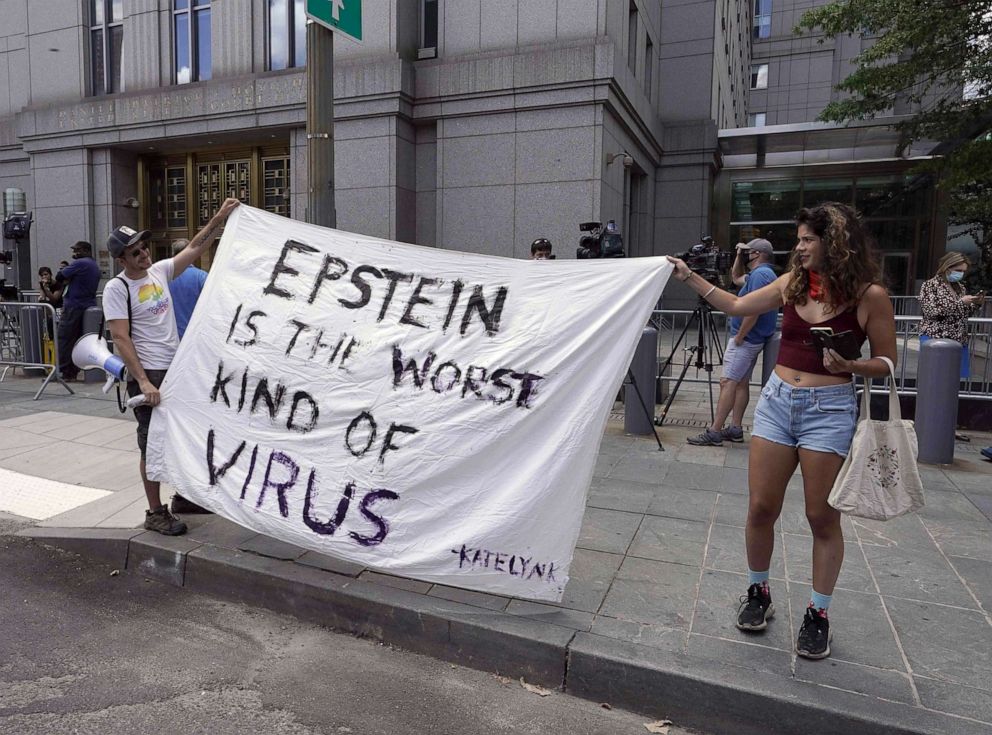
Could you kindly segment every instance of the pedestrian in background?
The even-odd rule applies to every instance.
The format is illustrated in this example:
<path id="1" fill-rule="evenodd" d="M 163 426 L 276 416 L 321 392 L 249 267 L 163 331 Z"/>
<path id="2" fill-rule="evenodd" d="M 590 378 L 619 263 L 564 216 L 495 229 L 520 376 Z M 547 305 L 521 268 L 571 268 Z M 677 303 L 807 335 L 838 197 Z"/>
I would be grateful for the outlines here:
<path id="1" fill-rule="evenodd" d="M 730 334 L 724 355 L 719 397 L 711 426 L 697 436 L 687 438 L 687 443 L 699 446 L 721 446 L 724 439 L 734 442 L 743 442 L 743 417 L 750 399 L 750 381 L 756 361 L 766 342 L 776 331 L 778 308 L 757 316 L 735 317 L 730 318 Z M 738 296 L 744 296 L 774 282 L 777 276 L 771 266 L 774 253 L 771 243 L 764 238 L 756 238 L 745 244 L 739 243 L 731 274 L 734 284 L 741 287 Z M 730 427 L 723 428 L 728 416 L 732 416 Z"/>
<path id="2" fill-rule="evenodd" d="M 970 376 L 970 358 L 968 344 L 968 319 L 978 311 L 984 303 L 985 293 L 968 295 L 962 280 L 969 266 L 969 261 L 962 253 L 951 251 L 943 256 L 938 263 L 935 275 L 923 283 L 918 297 L 923 318 L 920 325 L 920 339 L 921 345 L 930 339 L 937 338 L 952 339 L 962 344 L 960 375 L 962 381 Z"/>
<path id="3" fill-rule="evenodd" d="M 79 370 L 72 361 L 71 354 L 76 341 L 82 336 L 83 318 L 86 309 L 96 305 L 96 292 L 101 276 L 99 267 L 92 257 L 92 245 L 85 241 L 77 241 L 71 248 L 73 262 L 61 269 L 55 276 L 56 285 L 62 290 L 62 310 L 58 328 L 57 342 L 60 374 L 63 380 L 70 381 L 76 380 Z"/>
<path id="4" fill-rule="evenodd" d="M 691 271 L 682 260 L 671 258 L 677 276 L 716 308 L 732 316 L 749 316 L 783 306 L 782 339 L 776 367 L 763 389 L 755 413 L 748 467 L 749 503 L 745 532 L 749 586 L 738 610 L 737 627 L 745 631 L 764 631 L 774 612 L 769 584 L 769 572 L 775 537 L 775 524 L 781 514 L 786 488 L 797 466 L 801 466 L 806 513 L 812 534 L 812 591 L 797 638 L 796 653 L 809 659 L 829 657 L 831 636 L 828 611 L 845 552 L 839 513 L 826 501 L 852 442 L 858 415 L 853 374 L 868 378 L 889 376 L 889 366 L 880 356 L 896 361 L 895 321 L 891 301 L 881 282 L 880 259 L 875 254 L 871 236 L 853 209 L 840 203 L 826 203 L 798 212 L 797 242 L 788 271 L 768 286 L 741 297 L 719 289 Z M 830 348 L 818 354 L 810 327 L 831 328 L 835 334 L 850 330 L 859 345 L 869 340 L 870 358 L 846 359 Z"/>
<path id="5" fill-rule="evenodd" d="M 179 339 L 183 337 L 207 278 L 207 272 L 191 264 L 169 283 L 173 299 L 175 316 Z M 190 242 L 186 239 L 177 239 L 172 245 L 174 256 L 182 252 Z"/>
<path id="6" fill-rule="evenodd" d="M 551 241 L 546 238 L 536 238 L 531 245 L 531 252 L 530 259 L 543 260 L 556 259 L 552 252 L 553 247 Z"/>

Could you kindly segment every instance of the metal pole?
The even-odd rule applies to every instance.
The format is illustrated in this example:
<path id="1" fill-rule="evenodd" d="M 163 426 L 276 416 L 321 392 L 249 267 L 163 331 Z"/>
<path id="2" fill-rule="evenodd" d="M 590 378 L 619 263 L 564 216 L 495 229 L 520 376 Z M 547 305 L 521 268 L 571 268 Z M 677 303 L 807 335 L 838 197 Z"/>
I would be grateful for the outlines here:
<path id="1" fill-rule="evenodd" d="M 308 176 L 308 202 L 306 220 L 311 223 L 328 227 L 336 227 L 336 215 L 334 198 L 333 71 L 333 32 L 319 23 L 309 22 L 307 28 L 307 117 L 306 121 Z"/>

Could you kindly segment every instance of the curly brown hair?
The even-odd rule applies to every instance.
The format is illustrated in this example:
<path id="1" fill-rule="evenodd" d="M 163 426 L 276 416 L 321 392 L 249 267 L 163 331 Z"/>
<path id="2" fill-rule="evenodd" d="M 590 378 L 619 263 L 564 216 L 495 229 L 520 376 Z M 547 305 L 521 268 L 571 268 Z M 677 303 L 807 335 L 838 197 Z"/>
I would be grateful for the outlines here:
<path id="1" fill-rule="evenodd" d="M 848 206 L 837 202 L 824 202 L 814 207 L 801 209 L 796 217 L 796 225 L 806 225 L 821 239 L 824 247 L 821 277 L 824 284 L 828 311 L 834 312 L 859 300 L 867 286 L 882 282 L 882 276 L 874 239 L 855 210 Z M 802 267 L 797 254 L 794 250 L 790 260 L 791 278 L 785 294 L 786 303 L 803 305 L 807 302 L 809 289 L 808 271 Z"/>

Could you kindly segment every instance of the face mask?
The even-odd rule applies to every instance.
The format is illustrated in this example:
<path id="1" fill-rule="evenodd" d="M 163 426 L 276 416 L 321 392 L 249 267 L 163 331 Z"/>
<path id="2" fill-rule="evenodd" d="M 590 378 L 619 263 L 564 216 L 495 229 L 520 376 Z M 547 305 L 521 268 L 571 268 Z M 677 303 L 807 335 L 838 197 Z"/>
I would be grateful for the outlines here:
<path id="1" fill-rule="evenodd" d="M 949 271 L 946 276 L 948 281 L 952 283 L 956 283 L 961 281 L 964 276 L 964 272 L 958 271 Z"/>

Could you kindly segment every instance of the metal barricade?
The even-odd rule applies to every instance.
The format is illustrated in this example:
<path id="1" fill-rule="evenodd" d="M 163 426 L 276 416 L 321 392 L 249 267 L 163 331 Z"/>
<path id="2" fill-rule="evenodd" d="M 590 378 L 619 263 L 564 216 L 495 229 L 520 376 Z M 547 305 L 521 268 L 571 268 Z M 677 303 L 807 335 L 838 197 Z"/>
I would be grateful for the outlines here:
<path id="1" fill-rule="evenodd" d="M 971 375 L 960 382 L 959 397 L 985 401 L 992 400 L 992 317 L 973 317 L 968 320 L 968 342 L 971 364 Z M 900 395 L 915 396 L 919 358 L 919 326 L 923 318 L 917 314 L 897 314 L 895 318 L 898 355 L 895 384 Z M 672 351 L 677 337 L 691 316 L 692 310 L 655 310 L 652 320 L 659 328 L 658 347 L 659 364 L 664 365 Z M 728 337 L 728 320 L 725 314 L 714 311 L 713 316 L 724 344 Z M 677 350 L 670 365 L 671 373 L 678 374 L 686 360 L 692 357 L 686 353 L 678 354 Z M 686 383 L 707 384 L 706 373 L 699 375 L 691 366 L 684 379 Z M 759 389 L 762 363 L 761 358 L 750 382 L 751 386 Z M 880 385 L 872 387 L 872 393 L 888 394 L 888 390 Z M 897 297 L 906 302 L 915 301 L 916 297 Z"/>
<path id="2" fill-rule="evenodd" d="M 57 322 L 55 310 L 50 304 L 5 301 L 0 303 L 0 368 L 0 381 L 5 379 L 8 371 L 12 369 L 35 370 L 45 375 L 41 386 L 33 397 L 38 400 L 48 384 L 54 381 L 62 385 L 71 394 L 75 393 L 61 378 L 58 371 L 59 353 L 58 355 Z"/>

